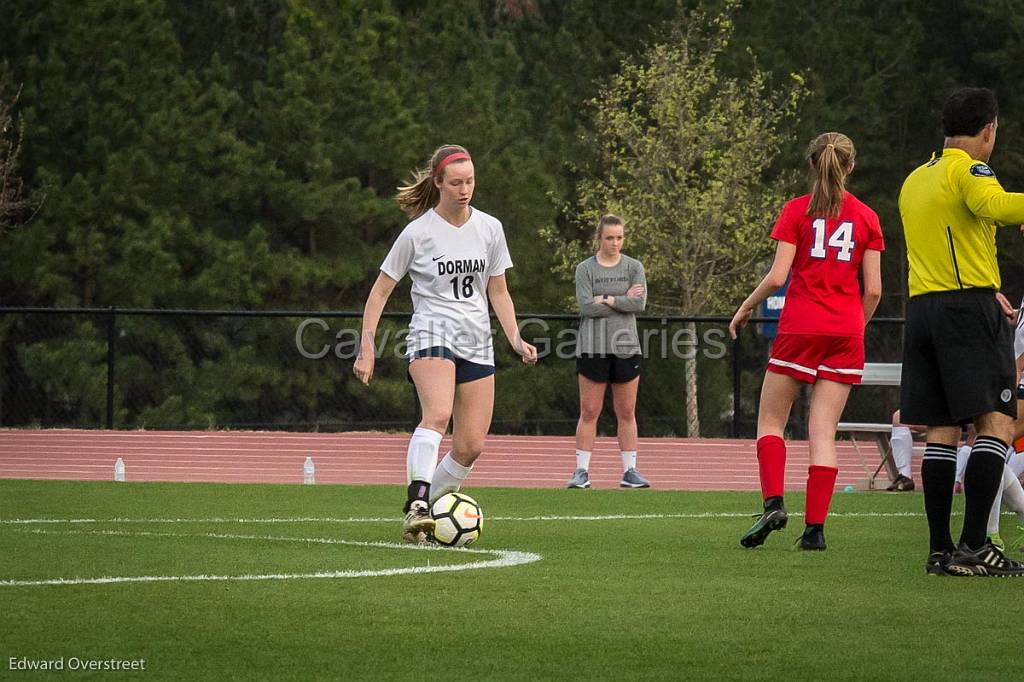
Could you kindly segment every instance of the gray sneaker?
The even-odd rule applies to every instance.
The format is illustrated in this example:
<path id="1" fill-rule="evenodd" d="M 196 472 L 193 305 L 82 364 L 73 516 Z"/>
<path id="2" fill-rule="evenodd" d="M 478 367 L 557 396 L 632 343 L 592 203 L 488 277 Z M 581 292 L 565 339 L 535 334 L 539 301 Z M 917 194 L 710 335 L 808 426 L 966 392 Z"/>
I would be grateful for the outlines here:
<path id="1" fill-rule="evenodd" d="M 619 485 L 624 488 L 650 488 L 650 482 L 634 468 L 630 468 L 624 473 Z"/>
<path id="2" fill-rule="evenodd" d="M 591 487 L 588 470 L 581 468 L 575 470 L 567 486 L 570 489 L 586 489 Z"/>

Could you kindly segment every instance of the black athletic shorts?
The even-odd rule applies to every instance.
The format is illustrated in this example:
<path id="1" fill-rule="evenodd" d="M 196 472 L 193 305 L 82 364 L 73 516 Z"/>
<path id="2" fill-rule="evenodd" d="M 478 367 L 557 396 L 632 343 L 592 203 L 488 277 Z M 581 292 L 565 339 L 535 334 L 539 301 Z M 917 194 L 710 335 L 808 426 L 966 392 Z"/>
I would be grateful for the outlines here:
<path id="1" fill-rule="evenodd" d="M 641 367 L 641 354 L 625 357 L 584 354 L 576 359 L 576 371 L 592 381 L 603 383 L 624 383 L 630 381 L 639 376 Z"/>
<path id="2" fill-rule="evenodd" d="M 902 423 L 935 426 L 951 426 L 965 423 L 990 412 L 1000 412 L 1016 418 L 1016 381 L 1013 351 L 1013 332 L 995 298 L 995 291 L 988 289 L 969 289 L 920 295 L 909 299 L 905 324 L 900 406 Z"/>
<path id="3" fill-rule="evenodd" d="M 410 360 L 426 357 L 437 357 L 449 360 L 455 364 L 456 374 L 456 384 L 471 382 L 489 376 L 494 375 L 496 371 L 494 366 L 471 362 L 457 357 L 448 347 L 436 346 L 416 351 Z M 412 377 L 407 373 L 408 380 L 412 383 Z"/>

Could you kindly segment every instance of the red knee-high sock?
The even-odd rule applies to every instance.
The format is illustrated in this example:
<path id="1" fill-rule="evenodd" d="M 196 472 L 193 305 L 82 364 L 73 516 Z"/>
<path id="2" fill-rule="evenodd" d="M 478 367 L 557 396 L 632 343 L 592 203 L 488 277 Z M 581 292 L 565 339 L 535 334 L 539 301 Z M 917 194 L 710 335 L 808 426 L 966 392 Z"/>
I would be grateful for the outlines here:
<path id="1" fill-rule="evenodd" d="M 838 468 L 810 465 L 808 471 L 806 504 L 805 515 L 805 523 L 809 525 L 824 524 L 828 511 L 833 493 L 838 472 Z"/>
<path id="2" fill-rule="evenodd" d="M 770 435 L 759 438 L 756 445 L 760 480 L 763 497 L 766 501 L 769 497 L 782 497 L 784 492 L 784 479 L 786 459 L 786 446 L 784 441 L 780 436 Z"/>

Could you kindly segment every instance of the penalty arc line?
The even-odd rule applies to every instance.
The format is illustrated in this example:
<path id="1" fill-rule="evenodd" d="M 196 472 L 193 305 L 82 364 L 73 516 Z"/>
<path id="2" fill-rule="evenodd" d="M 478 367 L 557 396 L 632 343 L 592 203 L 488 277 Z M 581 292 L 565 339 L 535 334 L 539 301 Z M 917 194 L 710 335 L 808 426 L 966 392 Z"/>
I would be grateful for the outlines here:
<path id="1" fill-rule="evenodd" d="M 115 531 L 47 531 L 37 530 L 19 531 L 41 534 L 82 534 L 229 539 L 297 542 L 372 547 L 421 551 L 454 551 L 466 553 L 495 555 L 495 559 L 467 563 L 371 570 L 284 574 L 159 576 L 110 576 L 94 578 L 60 578 L 40 580 L 0 580 L 0 587 L 165 582 L 293 580 L 298 579 L 328 579 L 374 577 L 461 571 L 522 565 L 540 560 L 542 556 L 532 553 L 507 550 L 490 550 L 463 548 L 453 549 L 380 542 L 365 542 L 325 538 L 306 538 L 209 533 L 194 534 Z M 140 524 L 225 523 L 248 524 L 328 523 L 393 523 L 397 519 L 390 517 L 364 517 L 336 518 L 332 517 L 210 518 L 115 518 L 106 519 L 76 518 L 0 519 L 0 525 L 35 525 L 123 523 Z M 491 517 L 491 521 L 525 522 L 740 518 L 750 516 L 750 512 L 697 512 L 693 513 L 658 514 L 580 515 L 570 516 L 544 515 L 517 517 Z M 925 516 L 919 512 L 835 512 L 831 517 L 868 518 L 915 518 Z M 798 511 L 791 516 L 802 516 Z"/>
<path id="2" fill-rule="evenodd" d="M 54 531 L 35 530 L 26 532 L 40 534 L 91 534 L 135 537 L 136 536 L 227 539 L 294 542 L 433 552 L 444 552 L 496 556 L 494 559 L 458 564 L 448 564 L 369 570 L 325 571 L 321 572 L 226 575 L 146 576 L 106 576 L 94 578 L 58 578 L 35 580 L 0 580 L 0 587 L 19 587 L 174 582 L 252 581 L 384 577 L 509 567 L 532 563 L 541 559 L 541 555 L 521 551 L 431 547 L 383 542 L 366 542 L 324 538 L 303 538 L 212 533 L 194 534 L 114 531 Z"/>

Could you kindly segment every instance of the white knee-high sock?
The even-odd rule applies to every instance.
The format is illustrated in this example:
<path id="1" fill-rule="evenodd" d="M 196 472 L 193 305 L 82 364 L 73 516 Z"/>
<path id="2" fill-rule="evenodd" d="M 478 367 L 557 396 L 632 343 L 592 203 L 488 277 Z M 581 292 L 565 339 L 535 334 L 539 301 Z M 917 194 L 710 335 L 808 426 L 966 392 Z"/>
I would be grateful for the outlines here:
<path id="1" fill-rule="evenodd" d="M 1024 453 L 1016 453 L 1008 459 L 1007 464 L 1014 476 L 1019 478 L 1024 471 Z"/>
<path id="2" fill-rule="evenodd" d="M 998 487 L 994 501 L 990 512 L 987 531 L 989 535 L 999 534 L 1000 524 L 1001 507 L 1004 485 L 1001 483 Z M 1005 464 L 1002 472 L 1006 473 Z"/>
<path id="3" fill-rule="evenodd" d="M 446 493 L 458 491 L 472 469 L 472 465 L 468 467 L 457 463 L 452 457 L 452 453 L 448 452 L 435 469 L 431 483 L 430 500 L 431 504 Z"/>
<path id="4" fill-rule="evenodd" d="M 576 451 L 577 469 L 589 470 L 589 465 L 591 457 L 591 451 L 577 450 Z"/>
<path id="5" fill-rule="evenodd" d="M 1004 469 L 1003 474 L 1003 500 L 1008 508 L 1012 511 L 1016 513 L 1020 522 L 1024 522 L 1024 490 L 1018 478 L 1013 472 L 1011 468 L 1007 465 Z"/>
<path id="6" fill-rule="evenodd" d="M 955 481 L 962 484 L 966 467 L 972 448 L 970 445 L 963 445 L 958 449 L 956 457 L 956 468 Z"/>
<path id="7" fill-rule="evenodd" d="M 891 434 L 891 445 L 894 462 L 900 474 L 908 478 L 912 478 L 912 470 L 911 463 L 913 448 L 913 438 L 911 430 L 907 427 L 903 426 L 893 426 Z"/>
<path id="8" fill-rule="evenodd" d="M 621 451 L 621 454 L 624 471 L 628 471 L 630 469 L 635 469 L 637 460 L 637 451 Z"/>
<path id="9" fill-rule="evenodd" d="M 438 451 L 443 435 L 430 429 L 417 427 L 410 440 L 407 453 L 407 483 L 414 481 L 422 481 L 427 482 L 431 481 L 436 464 Z"/>

